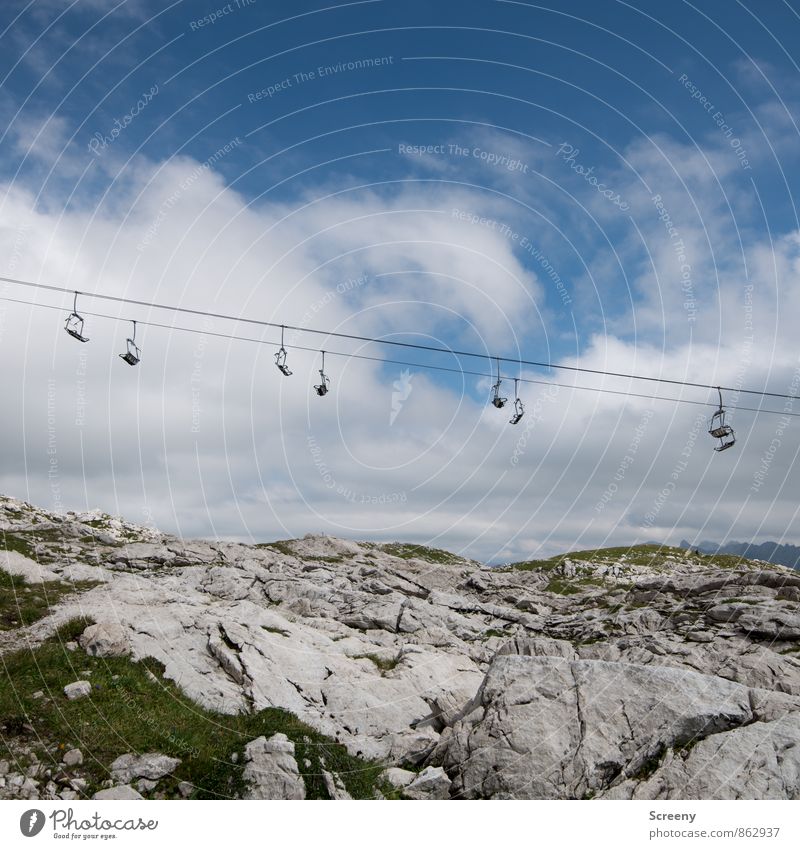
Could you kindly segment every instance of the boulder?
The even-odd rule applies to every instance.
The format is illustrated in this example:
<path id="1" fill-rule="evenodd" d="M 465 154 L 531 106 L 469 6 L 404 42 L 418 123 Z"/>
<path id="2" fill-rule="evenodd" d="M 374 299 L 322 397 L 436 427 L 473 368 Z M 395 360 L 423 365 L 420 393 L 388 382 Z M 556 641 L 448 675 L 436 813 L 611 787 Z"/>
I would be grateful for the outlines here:
<path id="1" fill-rule="evenodd" d="M 143 799 L 143 797 L 139 792 L 129 785 L 120 785 L 101 790 L 94 794 L 93 799 L 98 800 L 126 800 Z M 64 793 L 60 794 L 64 799 Z"/>
<path id="2" fill-rule="evenodd" d="M 65 766 L 70 767 L 80 766 L 83 762 L 83 756 L 81 750 L 74 748 L 65 753 L 62 759 Z"/>
<path id="3" fill-rule="evenodd" d="M 305 799 L 306 791 L 303 779 L 300 775 L 296 760 L 294 743 L 281 733 L 277 733 L 268 740 L 263 736 L 251 741 L 245 748 L 245 758 L 246 764 L 242 776 L 249 786 L 244 795 L 247 799 L 297 800 Z"/>
<path id="4" fill-rule="evenodd" d="M 180 765 L 180 760 L 158 753 L 148 753 L 140 755 L 130 753 L 121 756 L 114 760 L 110 767 L 111 777 L 116 781 L 122 784 L 127 784 L 136 778 L 143 778 L 153 780 L 157 780 L 172 773 Z"/>
<path id="5" fill-rule="evenodd" d="M 625 799 L 737 799 L 780 800 L 800 798 L 800 747 L 798 743 L 798 728 L 800 724 L 800 712 L 772 722 L 758 722 L 701 740 L 690 749 L 667 752 L 662 762 L 652 775 L 644 781 L 625 781 L 604 794 L 604 798 Z"/>
<path id="6" fill-rule="evenodd" d="M 64 693 L 68 700 L 73 701 L 87 696 L 91 693 L 92 687 L 90 682 L 85 680 L 80 680 L 66 685 L 63 689 Z"/>
<path id="7" fill-rule="evenodd" d="M 653 768 L 667 749 L 674 748 L 745 725 L 754 719 L 748 688 L 723 679 L 674 668 L 597 661 L 508 655 L 494 658 L 470 713 L 446 730 L 435 755 L 453 778 L 456 794 L 468 798 L 581 798 L 608 790 L 615 782 L 645 774 Z"/>
<path id="8" fill-rule="evenodd" d="M 351 800 L 352 798 L 348 792 L 341 777 L 336 773 L 323 770 L 322 774 L 324 783 L 330 799 L 333 800 Z"/>
<path id="9" fill-rule="evenodd" d="M 379 777 L 379 781 L 388 783 L 393 787 L 397 789 L 405 787 L 417 778 L 417 773 L 396 767 L 392 767 L 384 770 Z"/>
<path id="10" fill-rule="evenodd" d="M 405 787 L 402 794 L 406 799 L 421 800 L 440 800 L 449 799 L 450 793 L 451 781 L 442 768 L 429 766 L 419 773 L 412 782 Z"/>
<path id="11" fill-rule="evenodd" d="M 87 627 L 79 638 L 79 643 L 88 655 L 100 657 L 115 657 L 124 656 L 130 653 L 130 647 L 127 635 L 123 627 L 115 623 L 97 623 Z"/>

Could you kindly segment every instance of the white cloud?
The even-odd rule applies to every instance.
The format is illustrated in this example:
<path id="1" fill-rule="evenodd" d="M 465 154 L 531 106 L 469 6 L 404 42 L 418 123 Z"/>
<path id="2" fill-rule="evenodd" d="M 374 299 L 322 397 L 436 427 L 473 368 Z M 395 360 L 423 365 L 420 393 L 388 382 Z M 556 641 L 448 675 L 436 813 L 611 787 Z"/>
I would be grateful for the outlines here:
<path id="1" fill-rule="evenodd" d="M 272 360 L 277 334 L 253 327 L 83 300 L 83 310 L 207 329 L 208 336 L 141 327 L 142 364 L 131 370 L 116 357 L 131 326 L 88 317 L 89 345 L 80 346 L 60 330 L 68 299 L 41 294 L 39 298 L 64 307 L 64 314 L 0 303 L 2 357 L 15 366 L 5 372 L 1 490 L 51 506 L 99 506 L 189 534 L 266 538 L 318 530 L 365 538 L 426 540 L 478 556 L 512 558 L 622 540 L 783 536 L 792 521 L 796 493 L 787 476 L 797 458 L 788 432 L 758 491 L 749 491 L 777 428 L 775 417 L 733 416 L 740 445 L 721 456 L 713 453 L 700 408 L 561 389 L 549 399 L 543 387 L 523 385 L 528 417 L 516 428 L 506 424 L 509 413 L 486 406 L 490 380 L 447 378 L 413 368 L 413 387 L 391 427 L 392 385 L 404 367 L 330 357 L 326 363 L 334 388 L 324 400 L 311 392 L 320 363 L 315 352 L 289 351 L 293 378 L 279 376 Z M 325 198 L 250 202 L 191 159 L 178 158 L 160 166 L 136 159 L 103 204 L 65 210 L 35 209 L 32 195 L 7 186 L 0 213 L 0 252 L 14 276 L 124 296 L 365 335 L 415 332 L 421 338 L 510 353 L 545 344 L 554 327 L 542 305 L 544 280 L 530 271 L 509 239 L 487 226 L 457 220 L 453 208 L 514 222 L 520 206 L 501 197 L 440 185 L 351 191 Z M 758 294 L 751 317 L 760 340 L 778 339 L 776 349 L 742 349 L 746 320 L 743 286 L 723 203 L 698 154 L 672 144 L 668 156 L 690 177 L 699 212 L 678 216 L 687 207 L 679 182 L 658 156 L 638 147 L 628 153 L 672 206 L 692 255 L 700 312 L 690 336 L 682 301 L 674 291 L 674 260 L 652 202 L 632 192 L 633 214 L 651 248 L 656 278 L 641 267 L 632 288 L 638 336 L 622 320 L 581 352 L 580 364 L 607 370 L 757 385 L 768 379 L 779 392 L 789 387 L 797 360 L 790 343 L 799 292 L 797 234 L 770 242 L 743 230 L 748 272 Z M 426 356 L 301 335 L 291 342 L 425 362 Z M 583 257 L 599 282 L 596 303 L 620 316 L 619 288 L 606 288 L 602 254 Z M 579 385 L 648 392 L 647 385 L 577 375 Z M 659 394 L 711 401 L 711 393 L 658 386 Z M 242 334 L 269 341 L 263 346 L 215 338 L 210 332 Z M 657 501 L 688 449 L 689 457 L 662 504 Z M 631 239 L 619 257 L 626 264 L 643 255 Z M 30 291 L 4 287 L 3 296 L 29 297 Z M 586 295 L 576 294 L 576 311 L 588 312 Z M 683 330 L 660 339 L 663 323 Z M 543 376 L 569 383 L 572 375 Z"/>

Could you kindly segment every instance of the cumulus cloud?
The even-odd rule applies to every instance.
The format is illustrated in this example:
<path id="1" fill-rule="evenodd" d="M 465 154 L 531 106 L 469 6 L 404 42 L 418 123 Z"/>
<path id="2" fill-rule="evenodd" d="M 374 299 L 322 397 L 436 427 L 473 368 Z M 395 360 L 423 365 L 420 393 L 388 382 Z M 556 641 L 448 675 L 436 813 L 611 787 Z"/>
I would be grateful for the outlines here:
<path id="1" fill-rule="evenodd" d="M 508 413 L 486 405 L 492 378 L 438 374 L 421 367 L 433 361 L 456 368 L 453 359 L 288 331 L 287 341 L 313 350 L 289 350 L 292 378 L 283 378 L 272 363 L 279 333 L 253 325 L 83 299 L 90 345 L 75 344 L 61 329 L 70 299 L 5 285 L 3 297 L 30 297 L 60 308 L 55 312 L 2 302 L 0 352 L 18 366 L 5 373 L 1 490 L 55 508 L 100 507 L 186 534 L 263 539 L 315 531 L 372 539 L 415 539 L 491 559 L 511 559 L 619 541 L 786 534 L 797 499 L 788 477 L 796 441 L 775 434 L 781 419 L 741 412 L 733 417 L 742 450 L 717 456 L 705 431 L 709 408 L 625 396 L 632 391 L 710 402 L 714 393 L 526 367 L 521 391 L 529 412 L 517 428 L 507 425 Z M 562 363 L 593 368 L 788 390 L 799 363 L 791 347 L 791 315 L 798 297 L 798 234 L 773 239 L 752 230 L 754 207 L 721 188 L 740 175 L 708 150 L 659 139 L 625 150 L 627 164 L 610 175 L 632 203 L 625 221 L 584 184 L 561 193 L 565 168 L 549 154 L 536 155 L 539 177 L 508 198 L 509 173 L 484 174 L 485 192 L 456 184 L 419 182 L 413 169 L 405 183 L 251 199 L 208 166 L 183 156 L 159 164 L 135 157 L 105 196 L 78 199 L 67 209 L 42 207 L 20 181 L 3 187 L 0 244 L 6 275 L 108 294 L 357 335 L 411 339 L 517 357 L 557 349 Z M 530 254 L 491 221 L 510 222 L 517 232 L 533 232 L 554 258 L 568 255 L 576 312 L 597 318 L 594 336 L 569 333 L 569 311 L 553 307 L 554 285 Z M 697 314 L 690 322 L 674 247 L 651 197 L 657 191 L 671 212 L 690 259 Z M 138 319 L 143 362 L 133 370 L 118 359 L 133 319 Z M 321 399 L 312 392 L 323 347 L 333 392 Z M 334 351 L 418 362 L 417 366 L 336 357 Z M 631 268 L 627 303 L 607 281 Z M 743 342 L 750 331 L 760 344 L 777 340 L 764 358 Z M 587 219 L 608 239 L 584 239 Z M 513 369 L 504 366 L 504 391 L 513 396 Z M 517 143 L 495 137 L 494 148 L 515 152 Z M 464 367 L 486 373 L 489 362 L 467 360 Z M 573 389 L 572 384 L 624 393 L 613 395 Z M 484 223 L 458 217 L 458 209 L 477 213 Z M 765 474 L 757 477 L 777 437 Z"/>

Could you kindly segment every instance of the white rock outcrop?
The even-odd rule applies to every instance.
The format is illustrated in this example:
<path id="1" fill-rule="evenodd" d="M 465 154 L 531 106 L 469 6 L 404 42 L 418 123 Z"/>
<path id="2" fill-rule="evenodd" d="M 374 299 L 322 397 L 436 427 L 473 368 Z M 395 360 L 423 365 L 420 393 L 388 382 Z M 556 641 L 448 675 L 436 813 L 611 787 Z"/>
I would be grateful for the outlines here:
<path id="1" fill-rule="evenodd" d="M 86 628 L 71 659 L 80 671 L 80 653 L 156 659 L 189 700 L 229 715 L 279 707 L 344 745 L 351 754 L 381 761 L 387 769 L 382 779 L 412 798 L 798 798 L 796 754 L 800 749 L 800 573 L 764 563 L 694 556 L 691 552 L 578 554 L 517 569 L 491 569 L 455 555 L 413 547 L 359 543 L 318 535 L 256 547 L 230 542 L 189 542 L 95 513 L 58 515 L 0 496 L 0 530 L 19 537 L 35 536 L 40 565 L 11 551 L 4 564 L 26 581 L 81 579 L 94 587 L 64 597 L 47 617 L 25 628 L 0 632 L 0 653 L 38 643 L 71 618 L 85 617 L 97 623 Z M 289 739 L 252 740 L 244 767 L 257 798 L 300 798 L 306 791 Z M 125 755 L 114 775 L 119 785 L 160 780 L 132 763 L 142 755 Z M 344 798 L 346 778 L 322 765 L 328 796 Z M 92 683 L 82 679 L 64 688 L 68 699 L 89 696 Z M 8 794 L 20 797 L 23 776 Z"/>
<path id="2" fill-rule="evenodd" d="M 139 778 L 151 780 L 158 780 L 172 773 L 180 763 L 180 759 L 166 756 L 160 753 L 155 752 L 151 753 L 137 754 L 131 753 L 120 756 L 113 761 L 110 766 L 111 778 L 121 784 L 128 784 L 134 779 Z"/>
<path id="3" fill-rule="evenodd" d="M 130 653 L 130 646 L 126 630 L 120 625 L 116 623 L 105 623 L 101 622 L 88 626 L 78 640 L 80 646 L 85 650 L 87 654 L 99 657 L 113 657 L 124 656 Z"/>
<path id="4" fill-rule="evenodd" d="M 419 773 L 411 783 L 404 787 L 402 794 L 405 798 L 415 800 L 444 800 L 449 798 L 452 782 L 442 768 L 429 766 Z"/>
<path id="5" fill-rule="evenodd" d="M 453 794 L 463 798 L 707 798 L 762 798 L 763 788 L 796 794 L 800 772 L 800 748 L 791 746 L 791 725 L 797 733 L 800 700 L 757 691 L 724 679 L 675 668 L 552 657 L 498 655 L 492 663 L 480 691 L 463 716 L 443 733 L 436 756 L 454 780 Z M 759 745 L 766 748 L 746 770 L 731 770 L 748 745 L 752 757 Z"/>
<path id="6" fill-rule="evenodd" d="M 96 800 L 135 800 L 144 798 L 139 792 L 129 785 L 121 785 L 101 790 L 94 794 L 92 798 Z"/>
<path id="7" fill-rule="evenodd" d="M 63 763 L 68 767 L 74 767 L 82 765 L 84 760 L 83 755 L 80 749 L 74 748 L 65 753 L 63 757 Z"/>
<path id="8" fill-rule="evenodd" d="M 245 748 L 245 765 L 243 777 L 249 786 L 244 797 L 248 799 L 301 800 L 306 798 L 306 789 L 295 759 L 295 746 L 283 733 L 277 733 L 268 740 L 262 736 L 248 743 Z"/>
<path id="9" fill-rule="evenodd" d="M 81 680 L 68 684 L 63 688 L 65 696 L 71 701 L 86 697 L 91 693 L 92 687 L 90 682 L 85 680 Z"/>

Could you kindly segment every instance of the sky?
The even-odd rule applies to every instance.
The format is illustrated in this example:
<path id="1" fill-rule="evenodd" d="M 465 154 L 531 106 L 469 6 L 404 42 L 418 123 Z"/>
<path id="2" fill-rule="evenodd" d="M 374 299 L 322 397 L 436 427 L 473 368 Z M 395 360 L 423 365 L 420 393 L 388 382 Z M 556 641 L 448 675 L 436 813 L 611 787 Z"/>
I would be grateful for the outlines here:
<path id="1" fill-rule="evenodd" d="M 98 509 L 184 536 L 261 541 L 319 532 L 356 539 L 426 543 L 495 563 L 607 545 L 739 540 L 797 542 L 800 362 L 796 330 L 800 301 L 800 226 L 797 215 L 800 6 L 797 2 L 566 2 L 369 0 L 349 2 L 33 0 L 3 3 L 0 13 L 0 276 L 86 293 L 77 303 L 90 341 L 82 345 L 63 331 L 74 300 L 68 294 L 0 280 L 1 429 L 0 491 L 56 511 Z M 717 392 L 679 382 L 720 386 L 737 443 L 719 454 L 707 430 Z M 488 402 L 499 356 L 503 395 L 515 399 L 514 377 L 527 412 L 517 426 Z M 330 332 L 479 353 L 466 357 L 328 336 Z M 662 383 L 529 365 L 519 360 L 676 380 Z M 285 324 L 290 378 L 274 368 L 281 331 L 251 321 Z M 134 368 L 119 360 L 134 322 L 142 357 Z M 317 397 L 322 349 L 331 392 Z M 234 318 L 220 318 L 153 308 L 155 302 Z M 90 298 L 89 292 L 139 301 L 139 305 Z M 763 389 L 789 398 L 746 394 Z"/>

